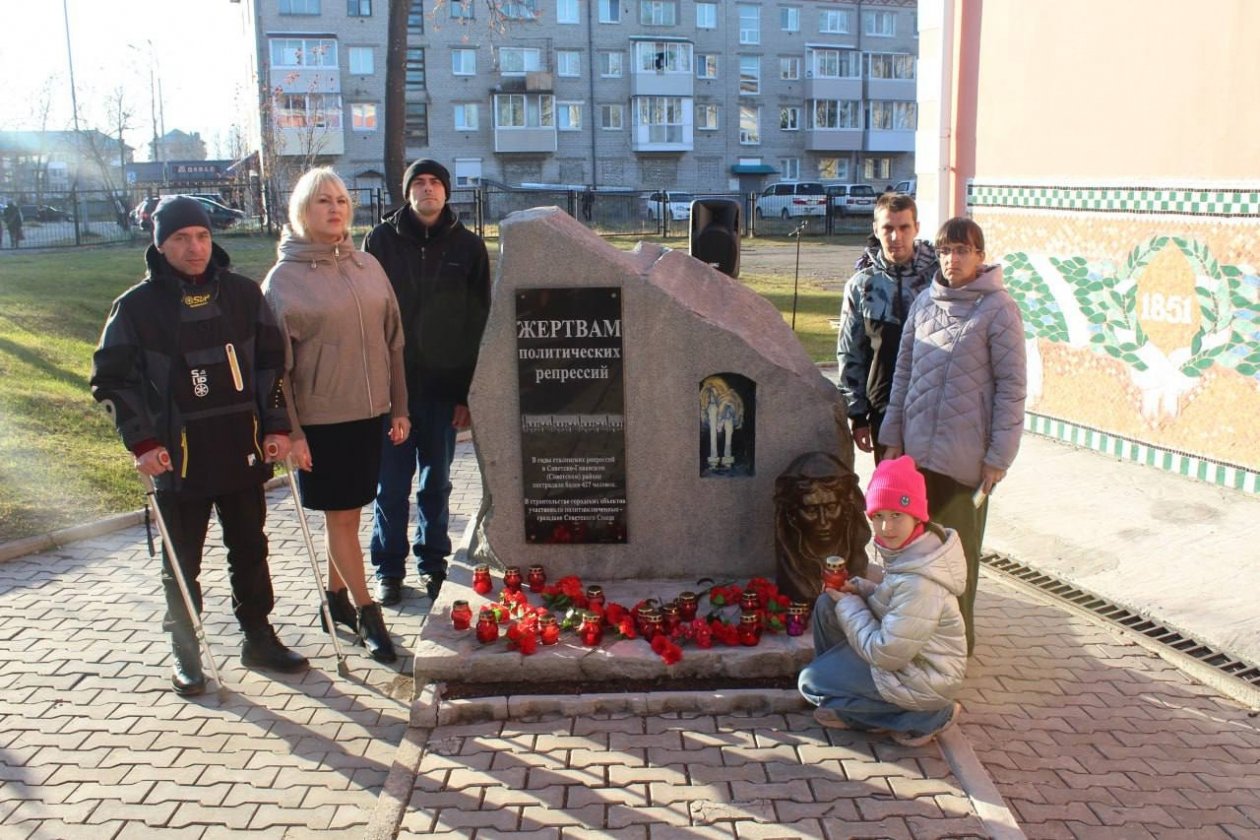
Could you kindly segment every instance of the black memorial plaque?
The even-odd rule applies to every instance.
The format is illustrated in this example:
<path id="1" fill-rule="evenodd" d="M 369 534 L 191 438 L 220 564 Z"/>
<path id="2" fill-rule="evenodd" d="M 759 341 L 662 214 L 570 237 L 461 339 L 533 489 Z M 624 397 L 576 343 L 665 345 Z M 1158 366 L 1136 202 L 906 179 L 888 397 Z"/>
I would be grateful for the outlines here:
<path id="1" fill-rule="evenodd" d="M 623 543 L 627 541 L 623 369 L 620 288 L 518 289 L 516 292 L 517 346 L 525 532 L 528 543 Z"/>

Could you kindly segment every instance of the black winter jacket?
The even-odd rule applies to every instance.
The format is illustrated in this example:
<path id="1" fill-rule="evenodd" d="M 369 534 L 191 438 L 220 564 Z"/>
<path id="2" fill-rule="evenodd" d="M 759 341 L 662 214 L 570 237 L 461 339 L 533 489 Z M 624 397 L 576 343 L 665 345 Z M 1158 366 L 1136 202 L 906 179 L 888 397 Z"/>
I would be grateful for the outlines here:
<path id="1" fill-rule="evenodd" d="M 466 404 L 490 305 L 490 276 L 488 255 L 483 240 L 463 226 L 449 206 L 444 207 L 439 223 L 430 229 L 421 224 L 408 204 L 391 213 L 364 238 L 363 249 L 380 261 L 393 287 L 401 310 L 405 341 L 404 353 L 408 392 L 412 399 L 444 401 Z"/>
<path id="2" fill-rule="evenodd" d="M 147 276 L 115 300 L 94 355 L 90 385 L 94 398 L 106 405 L 128 450 L 152 440 L 167 448 L 174 468 L 154 479 L 159 490 L 195 496 L 212 496 L 240 490 L 268 479 L 273 471 L 262 455 L 263 436 L 290 430 L 281 385 L 284 356 L 282 336 L 256 282 L 230 271 L 228 254 L 214 244 L 205 283 L 196 285 L 183 282 L 153 245 L 146 250 Z"/>

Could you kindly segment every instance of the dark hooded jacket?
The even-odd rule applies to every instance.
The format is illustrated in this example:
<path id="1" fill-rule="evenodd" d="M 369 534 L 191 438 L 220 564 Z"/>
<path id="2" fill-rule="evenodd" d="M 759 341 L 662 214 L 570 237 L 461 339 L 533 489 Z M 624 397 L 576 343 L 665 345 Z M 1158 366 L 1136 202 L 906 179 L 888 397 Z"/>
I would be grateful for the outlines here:
<path id="1" fill-rule="evenodd" d="M 126 448 L 136 451 L 151 441 L 167 448 L 174 468 L 154 479 L 158 490 L 208 497 L 233 492 L 268 479 L 273 471 L 261 452 L 263 436 L 290 430 L 280 381 L 285 349 L 276 322 L 256 282 L 230 271 L 228 254 L 215 244 L 203 284 L 185 283 L 153 245 L 146 250 L 147 276 L 115 300 L 95 352 L 90 383 L 93 397 L 107 406 Z"/>
<path id="2" fill-rule="evenodd" d="M 391 282 L 401 311 L 405 340 L 404 353 L 408 393 L 412 399 L 441 401 L 466 404 L 490 304 L 490 278 L 488 253 L 482 240 L 463 226 L 449 206 L 444 207 L 439 222 L 430 229 L 421 224 L 408 204 L 391 213 L 366 236 L 362 248 L 380 262 Z"/>

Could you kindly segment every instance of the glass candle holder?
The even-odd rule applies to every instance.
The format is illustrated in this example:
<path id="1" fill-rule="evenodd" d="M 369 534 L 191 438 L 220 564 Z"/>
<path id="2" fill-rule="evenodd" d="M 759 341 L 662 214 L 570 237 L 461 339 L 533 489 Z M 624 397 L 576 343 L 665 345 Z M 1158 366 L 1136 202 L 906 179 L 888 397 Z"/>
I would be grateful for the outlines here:
<path id="1" fill-rule="evenodd" d="M 488 594 L 493 590 L 493 585 L 488 565 L 484 564 L 480 564 L 474 567 L 472 586 L 473 590 L 478 594 L 483 596 Z"/>
<path id="2" fill-rule="evenodd" d="M 681 611 L 676 601 L 672 601 L 666 603 L 661 610 L 663 621 L 663 627 L 664 631 L 672 636 L 675 631 L 680 626 L 681 620 Z"/>
<path id="3" fill-rule="evenodd" d="M 511 592 L 518 592 L 521 588 L 523 582 L 523 578 L 519 566 L 507 566 L 504 572 L 504 587 Z"/>
<path id="4" fill-rule="evenodd" d="M 458 631 L 468 630 L 472 620 L 472 610 L 467 600 L 456 600 L 453 604 L 451 611 L 451 617 L 453 628 Z"/>
<path id="5" fill-rule="evenodd" d="M 685 591 L 678 594 L 677 601 L 681 621 L 689 622 L 695 619 L 698 611 L 698 598 L 695 592 Z"/>
<path id="6" fill-rule="evenodd" d="M 591 612 L 585 612 L 578 630 L 579 637 L 584 645 L 592 647 L 601 645 L 603 633 L 602 622 L 598 614 Z"/>
<path id="7" fill-rule="evenodd" d="M 601 606 L 605 604 L 605 595 L 601 586 L 597 585 L 591 585 L 586 588 L 585 594 L 588 605 L 592 607 L 597 606 Z"/>
<path id="8" fill-rule="evenodd" d="M 756 612 L 742 614 L 738 629 L 738 637 L 741 644 L 747 646 L 758 646 L 761 636 L 761 618 Z"/>
<path id="9" fill-rule="evenodd" d="M 484 607 L 480 610 L 476 628 L 476 634 L 478 641 L 484 644 L 494 643 L 498 639 L 499 631 L 496 613 L 492 608 Z"/>
<path id="10" fill-rule="evenodd" d="M 642 616 L 643 620 L 643 627 L 641 633 L 644 640 L 650 642 L 659 634 L 663 633 L 665 629 L 665 618 L 662 612 L 657 609 L 652 609 Z"/>
<path id="11" fill-rule="evenodd" d="M 804 602 L 792 602 L 787 610 L 786 631 L 789 636 L 798 636 L 803 635 L 808 626 L 809 616 L 809 605 Z"/>
<path id="12" fill-rule="evenodd" d="M 560 637 L 560 629 L 555 615 L 549 613 L 539 616 L 539 630 L 540 640 L 542 644 L 548 646 L 557 644 Z"/>
<path id="13" fill-rule="evenodd" d="M 824 568 L 822 577 L 824 588 L 841 589 L 848 577 L 844 558 L 833 555 L 827 557 L 824 561 Z"/>
<path id="14" fill-rule="evenodd" d="M 756 591 L 749 589 L 742 593 L 740 602 L 741 610 L 745 612 L 754 612 L 761 608 L 760 597 Z"/>
<path id="15" fill-rule="evenodd" d="M 535 564 L 530 566 L 528 570 L 526 581 L 531 592 L 537 593 L 542 592 L 546 582 L 546 576 L 543 566 Z"/>

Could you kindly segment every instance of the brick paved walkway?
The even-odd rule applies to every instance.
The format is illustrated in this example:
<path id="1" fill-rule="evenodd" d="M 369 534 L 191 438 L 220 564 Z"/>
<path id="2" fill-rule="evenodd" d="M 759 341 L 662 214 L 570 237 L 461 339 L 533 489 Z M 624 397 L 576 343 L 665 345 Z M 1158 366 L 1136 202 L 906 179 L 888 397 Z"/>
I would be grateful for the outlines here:
<path id="1" fill-rule="evenodd" d="M 953 767 L 937 745 L 908 750 L 877 738 L 820 729 L 804 714 L 577 715 L 408 729 L 411 657 L 387 668 L 348 645 L 351 679 L 338 678 L 331 646 L 316 622 L 316 597 L 287 490 L 273 491 L 270 524 L 278 605 L 273 617 L 283 639 L 312 657 L 314 669 L 299 677 L 246 671 L 237 662 L 238 633 L 230 617 L 217 530 L 206 563 L 207 625 L 231 694 L 182 700 L 168 691 L 169 646 L 159 627 L 163 606 L 154 559 L 148 557 L 140 527 L 0 564 L 0 838 L 337 838 L 433 836 L 563 838 L 980 837 L 992 830 L 976 816 L 994 804 L 965 760 L 972 749 L 1029 838 L 1260 838 L 1260 735 L 1255 714 L 1203 686 L 1109 628 L 986 576 L 979 597 L 980 641 L 963 700 L 968 706 L 958 737 L 946 743 Z M 453 533 L 461 533 L 477 504 L 479 489 L 471 447 L 464 444 L 457 465 Z M 386 616 L 404 655 L 419 631 L 429 602 L 412 594 Z"/>

